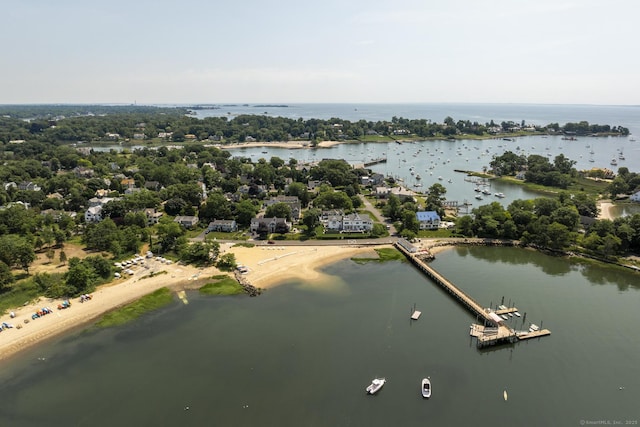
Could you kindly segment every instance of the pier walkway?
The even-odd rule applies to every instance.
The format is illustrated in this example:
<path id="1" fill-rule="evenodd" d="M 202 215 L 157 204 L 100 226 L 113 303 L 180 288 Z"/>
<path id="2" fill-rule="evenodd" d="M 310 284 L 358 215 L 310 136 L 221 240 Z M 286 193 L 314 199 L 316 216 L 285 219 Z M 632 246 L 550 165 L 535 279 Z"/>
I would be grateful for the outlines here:
<path id="1" fill-rule="evenodd" d="M 517 341 L 549 335 L 552 333 L 547 329 L 536 331 L 518 331 L 506 325 L 500 315 L 518 312 L 517 307 L 502 307 L 496 311 L 483 307 L 462 290 L 431 267 L 426 261 L 433 259 L 433 255 L 427 251 L 420 251 L 410 243 L 403 239 L 399 239 L 395 244 L 396 248 L 401 252 L 421 271 L 473 313 L 478 319 L 482 321 L 483 325 L 471 324 L 470 336 L 476 337 L 478 347 L 482 347 L 504 343 L 512 343 Z"/>
<path id="2" fill-rule="evenodd" d="M 481 319 L 487 324 L 495 326 L 499 326 L 499 321 L 476 302 L 472 298 L 443 276 L 421 259 L 417 253 L 412 253 L 405 247 L 408 245 L 396 244 L 396 247 L 419 269 L 465 306 L 475 315 Z"/>

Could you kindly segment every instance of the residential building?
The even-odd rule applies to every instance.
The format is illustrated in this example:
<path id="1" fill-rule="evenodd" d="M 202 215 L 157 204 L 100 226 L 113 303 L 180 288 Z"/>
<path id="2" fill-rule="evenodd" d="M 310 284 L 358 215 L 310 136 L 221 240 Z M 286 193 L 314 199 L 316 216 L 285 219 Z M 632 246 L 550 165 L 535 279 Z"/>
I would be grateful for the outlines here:
<path id="1" fill-rule="evenodd" d="M 630 200 L 634 202 L 640 202 L 640 191 L 638 191 L 630 196 Z"/>
<path id="2" fill-rule="evenodd" d="M 342 218 L 342 231 L 347 232 L 370 232 L 373 227 L 373 221 L 366 215 L 361 217 L 357 212 L 352 214 L 346 215 Z"/>
<path id="3" fill-rule="evenodd" d="M 96 206 L 92 206 L 88 208 L 85 212 L 85 222 L 88 223 L 93 223 L 102 221 L 103 217 L 102 216 L 102 205 L 98 205 Z"/>
<path id="4" fill-rule="evenodd" d="M 154 209 L 152 208 L 148 208 L 144 210 L 144 213 L 147 219 L 147 225 L 151 226 L 158 223 L 160 218 L 163 216 L 163 212 L 158 212 Z"/>
<path id="5" fill-rule="evenodd" d="M 301 211 L 301 203 L 297 196 L 284 196 L 280 196 L 272 197 L 271 199 L 264 201 L 264 205 L 265 209 L 275 204 L 279 203 L 283 203 L 287 205 L 291 208 L 292 219 L 296 220 L 296 221 L 300 219 Z"/>
<path id="6" fill-rule="evenodd" d="M 216 231 L 225 232 L 233 232 L 237 231 L 237 224 L 235 220 L 215 220 L 210 222 L 207 228 L 206 232 Z"/>
<path id="7" fill-rule="evenodd" d="M 199 218 L 196 216 L 177 216 L 174 220 L 174 222 L 176 222 L 186 228 L 191 228 L 195 226 L 199 222 Z"/>
<path id="8" fill-rule="evenodd" d="M 259 232 L 260 230 L 264 230 L 270 233 L 280 232 L 278 230 L 287 230 L 284 232 L 288 232 L 291 228 L 291 224 L 285 220 L 287 218 L 267 218 L 261 217 L 263 218 L 252 218 L 250 226 L 250 231 L 253 233 Z"/>
<path id="9" fill-rule="evenodd" d="M 40 191 L 41 187 L 34 183 L 30 181 L 24 181 L 17 185 L 18 190 L 29 191 Z"/>
<path id="10" fill-rule="evenodd" d="M 420 230 L 437 230 L 440 226 L 441 219 L 438 214 L 434 211 L 420 211 L 416 213 L 417 219 L 420 225 Z"/>

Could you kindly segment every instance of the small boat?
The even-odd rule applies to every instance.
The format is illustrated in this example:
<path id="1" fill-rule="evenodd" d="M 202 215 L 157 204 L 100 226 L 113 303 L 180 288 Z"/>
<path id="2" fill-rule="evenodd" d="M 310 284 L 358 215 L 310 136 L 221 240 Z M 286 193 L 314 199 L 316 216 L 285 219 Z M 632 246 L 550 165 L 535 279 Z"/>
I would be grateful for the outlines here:
<path id="1" fill-rule="evenodd" d="M 370 385 L 366 387 L 366 391 L 367 393 L 372 395 L 378 392 L 384 385 L 387 379 L 383 378 L 375 378 Z"/>
<path id="2" fill-rule="evenodd" d="M 501 318 L 506 321 L 507 320 L 509 320 L 509 317 L 503 314 L 499 316 L 501 317 Z"/>
<path id="3" fill-rule="evenodd" d="M 497 307 L 501 310 L 505 310 L 508 308 L 504 305 L 500 305 Z"/>
<path id="4" fill-rule="evenodd" d="M 615 158 L 611 160 L 610 164 L 613 165 L 617 165 L 617 161 Z"/>
<path id="5" fill-rule="evenodd" d="M 495 193 L 495 196 L 499 198 L 504 198 L 505 196 L 505 194 L 501 192 L 497 192 L 499 193 Z"/>
<path id="6" fill-rule="evenodd" d="M 515 316 L 520 317 L 521 317 L 521 314 L 517 311 L 514 312 Z"/>
<path id="7" fill-rule="evenodd" d="M 485 190 L 482 190 L 482 193 L 486 195 L 490 195 L 491 193 L 491 191 L 487 189 L 483 189 Z"/>
<path id="8" fill-rule="evenodd" d="M 477 195 L 474 197 L 478 200 L 483 200 L 482 196 L 481 195 Z"/>
<path id="9" fill-rule="evenodd" d="M 540 330 L 538 329 L 540 329 L 538 325 L 532 323 L 529 328 L 530 333 L 531 332 L 535 332 Z"/>
<path id="10" fill-rule="evenodd" d="M 506 388 L 503 392 L 503 397 L 504 401 L 507 401 L 508 400 L 508 396 Z"/>
<path id="11" fill-rule="evenodd" d="M 422 379 L 421 388 L 421 392 L 423 397 L 426 398 L 430 398 L 431 396 L 432 391 L 430 379 L 429 377 Z"/>

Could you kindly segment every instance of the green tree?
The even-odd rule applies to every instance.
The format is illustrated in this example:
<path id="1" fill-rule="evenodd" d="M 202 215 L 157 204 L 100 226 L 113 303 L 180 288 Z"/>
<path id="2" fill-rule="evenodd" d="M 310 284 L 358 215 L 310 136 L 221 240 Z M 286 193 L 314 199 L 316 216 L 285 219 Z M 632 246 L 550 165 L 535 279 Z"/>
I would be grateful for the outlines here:
<path id="1" fill-rule="evenodd" d="M 74 295 L 86 292 L 90 290 L 95 280 L 95 275 L 92 269 L 75 257 L 69 260 L 70 267 L 65 277 L 65 283 L 69 290 Z"/>
<path id="2" fill-rule="evenodd" d="M 179 224 L 174 222 L 168 218 L 162 217 L 159 222 L 157 226 L 157 235 L 159 239 L 161 247 L 163 252 L 169 251 L 175 249 L 178 243 L 178 238 L 182 236 L 185 232 L 180 226 Z"/>
<path id="3" fill-rule="evenodd" d="M 353 210 L 353 205 L 352 201 L 346 194 L 342 192 L 330 191 L 323 191 L 318 195 L 314 201 L 313 205 L 318 208 L 326 210 L 337 209 L 341 209 L 347 211 Z"/>
<path id="4" fill-rule="evenodd" d="M 4 290 L 14 281 L 14 277 L 8 265 L 2 261 L 0 261 L 0 291 Z"/>
<path id="5" fill-rule="evenodd" d="M 216 263 L 216 267 L 222 271 L 233 271 L 237 266 L 235 255 L 232 253 L 226 253 L 221 255 Z"/>
<path id="6" fill-rule="evenodd" d="M 318 225 L 320 225 L 320 220 L 321 210 L 316 208 L 311 208 L 313 209 L 309 209 L 304 213 L 302 221 L 305 226 L 306 226 L 307 230 L 307 234 L 310 236 L 315 236 L 316 232 L 315 230 Z"/>
<path id="7" fill-rule="evenodd" d="M 444 202 L 446 199 L 445 195 L 446 193 L 446 188 L 438 183 L 434 183 L 428 190 L 428 194 L 425 203 L 425 211 L 436 211 L 440 217 L 444 217 Z"/>
<path id="8" fill-rule="evenodd" d="M 224 195 L 220 193 L 213 193 L 208 198 L 205 204 L 200 209 L 199 214 L 199 218 L 201 222 L 207 223 L 216 219 L 231 219 L 233 215 L 232 214 L 231 205 Z"/>
<path id="9" fill-rule="evenodd" d="M 291 206 L 285 203 L 276 203 L 267 207 L 265 213 L 265 217 L 270 218 L 276 217 L 277 218 L 285 218 L 289 221 L 291 221 L 292 215 Z"/>
<path id="10" fill-rule="evenodd" d="M 401 205 L 400 200 L 395 194 L 389 194 L 386 205 L 382 209 L 383 214 L 387 217 L 392 221 L 397 221 L 401 219 L 403 212 L 402 203 Z"/>
<path id="11" fill-rule="evenodd" d="M 466 215 L 459 218 L 456 222 L 456 232 L 465 236 L 469 237 L 473 236 L 473 219 L 470 215 Z"/>
<path id="12" fill-rule="evenodd" d="M 416 234 L 419 232 L 419 227 L 420 225 L 415 212 L 411 210 L 405 210 L 403 214 L 403 218 L 402 225 L 403 230 L 409 230 Z"/>
<path id="13" fill-rule="evenodd" d="M 257 206 L 253 202 L 249 200 L 242 200 L 234 205 L 235 213 L 235 218 L 237 223 L 242 226 L 249 226 L 251 222 L 251 219 L 255 217 L 259 210 Z"/>

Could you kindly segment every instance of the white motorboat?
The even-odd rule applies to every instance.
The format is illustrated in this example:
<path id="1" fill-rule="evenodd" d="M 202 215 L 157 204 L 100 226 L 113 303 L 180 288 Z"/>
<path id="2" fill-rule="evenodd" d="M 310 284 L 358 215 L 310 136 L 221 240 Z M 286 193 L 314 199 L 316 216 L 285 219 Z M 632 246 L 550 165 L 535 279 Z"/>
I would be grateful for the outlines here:
<path id="1" fill-rule="evenodd" d="M 503 314 L 499 316 L 501 317 L 501 318 L 506 321 L 507 320 L 509 320 L 509 317 Z"/>
<path id="2" fill-rule="evenodd" d="M 421 388 L 421 392 L 423 397 L 426 398 L 430 398 L 432 393 L 432 389 L 430 379 L 429 377 L 422 379 Z"/>
<path id="3" fill-rule="evenodd" d="M 383 378 L 375 378 L 370 385 L 366 387 L 366 391 L 367 393 L 372 395 L 378 392 L 384 385 L 387 379 Z"/>
<path id="4" fill-rule="evenodd" d="M 531 332 L 534 332 L 539 331 L 540 327 L 537 325 L 532 323 L 529 328 L 530 333 Z"/>
<path id="5" fill-rule="evenodd" d="M 521 314 L 517 311 L 513 313 L 516 315 L 514 316 L 521 317 Z"/>

